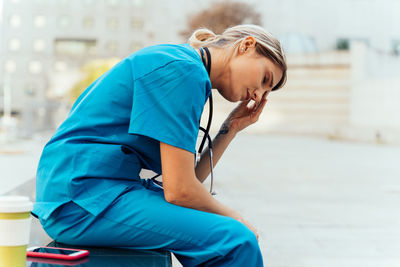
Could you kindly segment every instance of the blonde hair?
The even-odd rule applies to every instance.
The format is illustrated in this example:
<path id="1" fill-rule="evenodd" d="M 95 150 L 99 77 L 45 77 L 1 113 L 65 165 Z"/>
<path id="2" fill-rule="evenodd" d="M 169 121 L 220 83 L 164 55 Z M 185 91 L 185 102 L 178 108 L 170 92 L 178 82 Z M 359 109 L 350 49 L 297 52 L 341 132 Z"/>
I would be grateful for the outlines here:
<path id="1" fill-rule="evenodd" d="M 190 45 L 195 48 L 203 47 L 205 46 L 223 48 L 229 46 L 233 48 L 237 47 L 246 37 L 251 36 L 256 40 L 256 50 L 259 54 L 268 58 L 282 70 L 283 74 L 281 79 L 272 90 L 276 90 L 280 88 L 285 84 L 287 77 L 286 73 L 287 69 L 286 59 L 282 48 L 278 40 L 268 32 L 261 27 L 256 25 L 249 24 L 245 25 L 239 25 L 228 28 L 220 35 L 216 34 L 210 30 L 205 28 L 200 28 L 193 33 L 189 39 Z"/>

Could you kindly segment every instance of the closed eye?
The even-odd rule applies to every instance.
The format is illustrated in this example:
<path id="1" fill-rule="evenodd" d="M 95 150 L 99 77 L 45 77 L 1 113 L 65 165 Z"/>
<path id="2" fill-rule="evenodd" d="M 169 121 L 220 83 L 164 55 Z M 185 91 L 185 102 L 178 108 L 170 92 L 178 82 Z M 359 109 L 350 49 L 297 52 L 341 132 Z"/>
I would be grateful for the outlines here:
<path id="1" fill-rule="evenodd" d="M 263 84 L 267 83 L 267 77 L 265 76 L 263 80 Z"/>

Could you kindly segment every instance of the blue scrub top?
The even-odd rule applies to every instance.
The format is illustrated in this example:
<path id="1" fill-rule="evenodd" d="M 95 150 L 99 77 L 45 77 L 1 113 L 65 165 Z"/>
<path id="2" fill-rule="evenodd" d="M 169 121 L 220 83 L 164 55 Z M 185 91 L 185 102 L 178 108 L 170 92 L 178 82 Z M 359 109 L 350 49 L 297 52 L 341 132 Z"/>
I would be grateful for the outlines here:
<path id="1" fill-rule="evenodd" d="M 142 49 L 130 55 L 100 77 L 83 92 L 72 107 L 68 117 L 57 130 L 43 150 L 39 163 L 36 180 L 36 200 L 33 213 L 46 220 L 56 208 L 65 203 L 72 201 L 96 216 L 112 203 L 133 181 L 138 179 L 141 168 L 149 169 L 157 173 L 161 173 L 161 164 L 159 143 L 163 142 L 194 153 L 199 127 L 199 121 L 206 101 L 211 91 L 211 84 L 207 73 L 197 52 L 187 44 L 180 45 L 158 45 Z"/>

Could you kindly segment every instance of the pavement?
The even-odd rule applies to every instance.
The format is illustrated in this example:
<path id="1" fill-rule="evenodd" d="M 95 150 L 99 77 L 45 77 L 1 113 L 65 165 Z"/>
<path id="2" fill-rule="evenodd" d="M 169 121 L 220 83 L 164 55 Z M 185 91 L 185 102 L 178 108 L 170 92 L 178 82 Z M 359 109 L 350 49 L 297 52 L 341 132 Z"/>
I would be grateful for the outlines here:
<path id="1" fill-rule="evenodd" d="M 265 266 L 274 267 L 367 267 L 372 266 L 389 267 L 400 266 L 400 214 L 399 210 L 400 198 L 400 147 L 362 143 L 349 142 L 312 137 L 281 135 L 253 134 L 244 132 L 238 135 L 227 150 L 215 169 L 215 188 L 218 192 L 217 199 L 241 212 L 258 230 L 260 235 L 260 246 L 263 254 Z M 0 194 L 4 194 L 34 177 L 41 151 L 48 138 L 41 136 L 27 140 L 16 140 L 0 143 L 0 168 L 2 173 L 0 181 Z M 175 259 L 174 266 L 180 266 Z"/>

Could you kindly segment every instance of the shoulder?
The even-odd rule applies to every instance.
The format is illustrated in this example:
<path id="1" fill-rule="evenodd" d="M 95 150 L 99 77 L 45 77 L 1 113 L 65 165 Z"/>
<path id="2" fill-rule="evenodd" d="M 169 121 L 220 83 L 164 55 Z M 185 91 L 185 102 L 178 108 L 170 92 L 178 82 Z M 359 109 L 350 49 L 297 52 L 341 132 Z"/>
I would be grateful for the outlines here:
<path id="1" fill-rule="evenodd" d="M 130 55 L 129 57 L 139 59 L 145 58 L 150 59 L 154 57 L 160 60 L 185 60 L 192 61 L 196 63 L 200 61 L 201 63 L 201 60 L 195 49 L 194 49 L 188 44 L 161 44 L 157 45 L 146 47 Z"/>
<path id="2" fill-rule="evenodd" d="M 200 57 L 194 49 L 187 44 L 174 45 L 172 44 L 163 44 L 161 45 L 157 45 L 144 48 L 130 55 L 127 59 L 131 64 L 135 80 L 154 72 L 158 72 L 161 70 L 174 70 L 181 74 L 189 74 L 193 71 L 199 71 L 202 73 L 203 69 L 203 65 Z"/>

